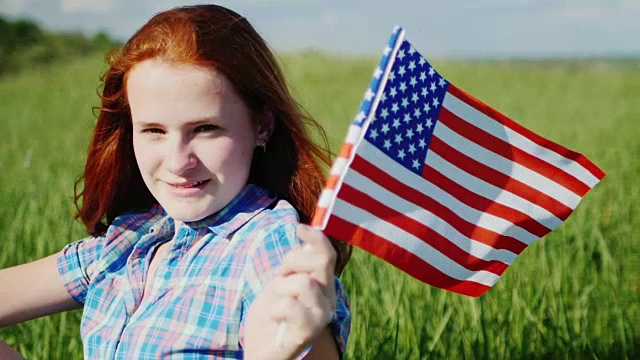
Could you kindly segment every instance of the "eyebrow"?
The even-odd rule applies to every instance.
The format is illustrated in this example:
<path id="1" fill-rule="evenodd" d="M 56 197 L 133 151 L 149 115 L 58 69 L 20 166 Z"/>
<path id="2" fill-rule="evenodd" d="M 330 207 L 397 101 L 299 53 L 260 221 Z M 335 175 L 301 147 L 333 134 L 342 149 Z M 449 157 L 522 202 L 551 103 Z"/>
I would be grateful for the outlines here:
<path id="1" fill-rule="evenodd" d="M 188 121 L 182 124 L 188 126 L 195 126 L 208 123 L 215 122 L 219 122 L 219 118 L 215 116 L 209 116 L 205 117 L 196 119 Z M 166 125 L 158 122 L 150 121 L 132 121 L 132 125 L 143 127 L 162 127 Z"/>

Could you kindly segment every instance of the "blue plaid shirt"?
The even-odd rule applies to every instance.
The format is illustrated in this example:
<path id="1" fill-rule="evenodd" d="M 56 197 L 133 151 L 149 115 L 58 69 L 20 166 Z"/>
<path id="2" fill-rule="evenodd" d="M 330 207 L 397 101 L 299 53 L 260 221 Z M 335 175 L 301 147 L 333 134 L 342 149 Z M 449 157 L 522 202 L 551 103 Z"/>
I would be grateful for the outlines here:
<path id="1" fill-rule="evenodd" d="M 182 224 L 174 238 L 174 221 L 157 205 L 148 212 L 121 216 L 115 219 L 104 236 L 89 238 L 67 245 L 59 255 L 58 268 L 69 294 L 84 307 L 81 328 L 85 359 L 200 359 L 207 358 L 242 359 L 243 329 L 246 312 L 289 250 L 299 245 L 296 230 L 299 215 L 289 203 L 273 198 L 265 189 L 249 184 L 236 198 L 221 211 L 201 221 Z M 351 316 L 343 287 L 336 277 L 337 307 L 331 327 L 340 349 L 344 352 L 349 333 Z M 152 255 L 157 246 L 171 240 L 169 253 L 156 270 L 153 289 L 142 297 L 144 285 Z"/>

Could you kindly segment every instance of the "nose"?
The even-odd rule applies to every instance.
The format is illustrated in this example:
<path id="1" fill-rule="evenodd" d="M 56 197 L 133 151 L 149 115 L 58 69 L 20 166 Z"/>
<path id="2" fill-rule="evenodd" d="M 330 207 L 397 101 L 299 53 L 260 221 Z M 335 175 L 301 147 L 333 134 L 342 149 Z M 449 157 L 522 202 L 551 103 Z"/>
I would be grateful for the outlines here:
<path id="1" fill-rule="evenodd" d="M 182 139 L 177 138 L 170 142 L 173 143 L 167 147 L 165 155 L 166 166 L 169 172 L 176 175 L 183 175 L 188 171 L 196 167 L 198 160 L 189 143 Z"/>

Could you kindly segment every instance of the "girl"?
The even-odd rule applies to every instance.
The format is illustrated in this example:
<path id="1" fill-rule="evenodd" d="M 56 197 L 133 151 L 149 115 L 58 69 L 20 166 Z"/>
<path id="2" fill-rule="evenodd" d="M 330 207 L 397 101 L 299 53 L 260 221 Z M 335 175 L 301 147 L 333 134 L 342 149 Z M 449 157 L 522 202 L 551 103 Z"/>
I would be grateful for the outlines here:
<path id="1" fill-rule="evenodd" d="M 209 5 L 178 8 L 155 15 L 109 61 L 110 66 L 103 79 L 102 105 L 89 150 L 80 192 L 76 195 L 80 217 L 92 237 L 67 245 L 60 253 L 35 262 L 0 271 L 0 326 L 79 307 L 83 308 L 81 328 L 85 357 L 104 359 L 209 358 L 286 359 L 298 357 L 330 359 L 339 357 L 345 350 L 351 316 L 342 286 L 335 274 L 339 274 L 347 263 L 351 249 L 342 243 L 332 243 L 320 232 L 298 224 L 309 220 L 323 184 L 322 164 L 329 164 L 329 152 L 313 143 L 305 127 L 310 125 L 325 135 L 317 123 L 302 114 L 287 90 L 281 71 L 267 46 L 245 18 L 221 6 Z M 0 358 L 19 355 L 0 342 Z"/>

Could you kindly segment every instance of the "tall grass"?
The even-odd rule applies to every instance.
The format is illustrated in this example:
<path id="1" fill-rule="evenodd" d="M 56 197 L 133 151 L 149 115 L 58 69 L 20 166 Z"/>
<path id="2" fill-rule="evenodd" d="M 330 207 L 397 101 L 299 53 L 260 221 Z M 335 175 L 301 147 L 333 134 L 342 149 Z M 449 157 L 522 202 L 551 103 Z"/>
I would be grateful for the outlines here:
<path id="1" fill-rule="evenodd" d="M 454 62 L 441 60 L 433 63 L 446 78 L 536 132 L 584 154 L 606 171 L 607 177 L 585 199 L 563 226 L 528 248 L 485 296 L 474 299 L 432 288 L 413 279 L 389 265 L 356 249 L 343 277 L 354 315 L 347 359 L 492 358 L 638 358 L 640 350 L 639 259 L 638 241 L 640 188 L 635 184 L 640 173 L 640 68 L 637 63 L 615 64 L 608 62 Z M 90 130 L 95 120 L 90 109 L 97 104 L 97 78 L 103 66 L 100 56 L 24 73 L 0 80 L 0 117 L 4 132 L 0 147 L 0 268 L 33 260 L 57 251 L 66 243 L 84 236 L 81 225 L 73 220 L 73 183 L 81 173 Z M 302 105 L 326 127 L 333 149 L 338 148 L 355 113 L 377 59 L 343 59 L 307 54 L 285 56 L 282 60 L 293 90 Z M 82 357 L 78 326 L 80 311 L 35 320 L 0 331 L 0 338 L 17 348 L 29 359 L 65 359 Z"/>

